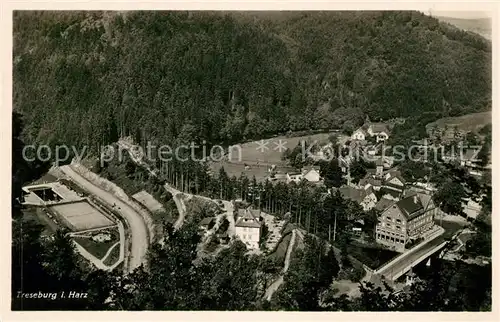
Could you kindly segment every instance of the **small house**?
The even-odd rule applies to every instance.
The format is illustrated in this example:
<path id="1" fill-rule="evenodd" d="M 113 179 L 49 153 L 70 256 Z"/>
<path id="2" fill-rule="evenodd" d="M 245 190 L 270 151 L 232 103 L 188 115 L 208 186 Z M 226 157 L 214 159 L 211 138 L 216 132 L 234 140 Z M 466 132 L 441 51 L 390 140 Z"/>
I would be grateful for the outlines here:
<path id="1" fill-rule="evenodd" d="M 296 183 L 300 182 L 303 178 L 303 176 L 302 172 L 290 172 L 292 173 L 287 173 L 287 181 L 288 183 L 292 182 L 296 182 Z"/>
<path id="2" fill-rule="evenodd" d="M 321 180 L 320 171 L 319 173 L 320 168 L 316 166 L 308 166 L 310 167 L 306 167 L 302 168 L 302 178 L 310 182 L 314 182 L 312 183 L 318 182 Z"/>
<path id="3" fill-rule="evenodd" d="M 371 123 L 368 127 L 367 133 L 372 137 L 375 136 L 377 142 L 382 142 L 386 141 L 389 137 L 390 133 L 388 128 L 386 124 L 384 123 Z"/>
<path id="4" fill-rule="evenodd" d="M 368 134 L 364 128 L 362 127 L 359 128 L 353 132 L 351 136 L 351 140 L 360 141 L 364 141 L 368 135 Z"/>

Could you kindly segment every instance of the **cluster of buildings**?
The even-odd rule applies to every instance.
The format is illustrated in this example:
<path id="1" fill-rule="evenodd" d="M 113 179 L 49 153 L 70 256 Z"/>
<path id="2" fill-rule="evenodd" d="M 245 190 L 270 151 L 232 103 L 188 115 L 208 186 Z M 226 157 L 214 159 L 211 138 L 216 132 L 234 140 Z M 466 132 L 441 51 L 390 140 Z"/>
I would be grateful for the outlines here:
<path id="1" fill-rule="evenodd" d="M 293 169 L 285 173 L 274 173 L 272 169 L 269 171 L 272 173 L 269 178 L 270 181 L 274 183 L 280 182 L 289 183 L 293 182 L 298 183 L 302 181 L 306 181 L 312 184 L 322 184 L 322 179 L 320 173 L 320 166 L 304 166 L 300 171 Z"/>
<path id="2" fill-rule="evenodd" d="M 365 141 L 370 138 L 374 138 L 377 143 L 384 142 L 389 139 L 390 134 L 389 127 L 384 123 L 372 123 L 366 122 L 365 124 L 353 132 L 351 136 L 351 140 L 360 141 Z"/>
<path id="3" fill-rule="evenodd" d="M 432 199 L 432 194 L 436 188 L 429 184 L 408 184 L 397 167 L 390 167 L 391 163 L 381 157 L 375 162 L 376 169 L 367 169 L 366 175 L 357 182 L 352 182 L 348 179 L 348 184 L 338 189 L 342 196 L 357 203 L 366 211 L 376 209 L 379 213 L 378 222 L 375 229 L 375 239 L 377 243 L 384 245 L 396 251 L 402 252 L 417 240 L 431 232 L 434 225 L 434 217 L 439 211 Z M 350 158 L 346 156 L 346 172 L 349 173 Z M 388 138 L 388 133 L 384 131 L 382 135 L 376 136 L 380 139 Z M 369 133 L 377 134 L 372 129 Z M 359 131 L 353 134 L 360 135 Z"/>
<path id="4" fill-rule="evenodd" d="M 361 206 L 364 211 L 377 210 L 379 214 L 378 222 L 375 228 L 375 241 L 397 251 L 403 251 L 425 236 L 433 230 L 435 216 L 442 212 L 433 201 L 432 196 L 436 189 L 431 183 L 407 183 L 398 167 L 393 167 L 394 158 L 381 153 L 391 134 L 389 125 L 384 123 L 372 123 L 368 121 L 351 134 L 349 142 L 344 147 L 349 148 L 349 153 L 338 156 L 339 165 L 348 183 L 340 188 L 332 188 L 340 193 L 346 199 L 352 200 Z M 259 210 L 251 209 L 239 209 L 236 221 L 236 235 L 251 249 L 258 249 L 262 231 L 262 217 Z M 269 180 L 273 182 L 297 183 L 305 181 L 312 184 L 323 184 L 320 172 L 320 168 L 316 166 L 308 166 L 298 170 L 291 169 L 285 173 L 277 173 L 271 169 Z M 367 169 L 366 175 L 357 182 L 352 182 L 350 168 L 355 158 L 356 153 L 366 161 L 370 162 L 375 160 L 375 169 Z M 461 165 L 473 171 L 477 171 L 477 166 L 474 158 L 477 153 L 467 150 L 460 158 Z M 473 200 L 465 200 L 463 206 L 468 217 L 475 218 L 481 210 L 480 204 Z M 314 155 L 316 161 L 326 158 L 325 151 L 321 150 Z M 445 155 L 442 161 L 449 162 L 454 160 L 454 155 Z"/>

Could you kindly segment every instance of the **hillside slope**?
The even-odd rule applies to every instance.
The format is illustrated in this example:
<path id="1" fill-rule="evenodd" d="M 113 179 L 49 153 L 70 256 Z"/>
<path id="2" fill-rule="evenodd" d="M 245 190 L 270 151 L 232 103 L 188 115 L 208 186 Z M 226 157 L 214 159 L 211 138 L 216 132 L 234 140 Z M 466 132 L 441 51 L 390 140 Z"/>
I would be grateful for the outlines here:
<path id="1" fill-rule="evenodd" d="M 492 32 L 492 20 L 487 18 L 478 18 L 472 19 L 456 18 L 450 17 L 436 16 L 437 19 L 455 26 L 460 29 L 476 33 L 486 38 L 487 39 L 491 40 Z"/>
<path id="2" fill-rule="evenodd" d="M 486 110 L 491 100 L 491 43 L 480 37 L 440 24 L 438 20 L 416 12 L 298 12 L 291 13 L 137 12 L 19 12 L 14 13 L 13 87 L 14 109 L 24 114 L 25 127 L 24 136 L 28 143 L 87 145 L 91 149 L 115 140 L 121 135 L 133 135 L 136 141 L 181 142 L 206 140 L 210 143 L 233 142 L 291 130 L 340 127 L 351 129 L 360 124 L 368 114 L 372 120 L 432 113 L 436 118 Z"/>

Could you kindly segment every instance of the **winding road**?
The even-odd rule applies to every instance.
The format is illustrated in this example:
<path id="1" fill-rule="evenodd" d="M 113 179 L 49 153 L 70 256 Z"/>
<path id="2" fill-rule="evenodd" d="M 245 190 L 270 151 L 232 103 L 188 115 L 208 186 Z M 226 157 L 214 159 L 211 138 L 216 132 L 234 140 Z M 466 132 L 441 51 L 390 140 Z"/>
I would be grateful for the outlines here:
<path id="1" fill-rule="evenodd" d="M 144 222 L 140 214 L 138 213 L 131 207 L 111 193 L 106 191 L 92 183 L 78 173 L 69 165 L 60 166 L 60 170 L 74 182 L 106 204 L 110 206 L 116 205 L 115 209 L 127 222 L 130 229 L 131 239 L 131 244 L 130 255 L 128 263 L 128 271 L 131 272 L 142 264 L 146 262 L 146 258 L 149 242 L 146 224 Z"/>

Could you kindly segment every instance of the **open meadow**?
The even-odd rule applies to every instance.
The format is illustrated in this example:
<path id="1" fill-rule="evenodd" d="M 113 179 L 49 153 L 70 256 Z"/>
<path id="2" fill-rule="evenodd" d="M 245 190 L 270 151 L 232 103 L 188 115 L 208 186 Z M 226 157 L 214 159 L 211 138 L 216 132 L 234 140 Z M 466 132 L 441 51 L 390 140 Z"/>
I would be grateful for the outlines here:
<path id="1" fill-rule="evenodd" d="M 467 114 L 462 116 L 441 118 L 434 122 L 427 124 L 426 127 L 428 134 L 431 128 L 440 128 L 444 129 L 446 127 L 448 130 L 448 132 L 453 132 L 455 128 L 466 133 L 469 132 L 476 132 L 486 125 L 492 123 L 492 114 L 491 110 L 486 112 L 483 112 Z"/>
<path id="2" fill-rule="evenodd" d="M 337 132 L 332 132 L 328 133 L 320 133 L 302 136 L 290 137 L 284 135 L 262 140 L 255 141 L 239 144 L 240 149 L 233 147 L 225 160 L 218 162 L 211 162 L 210 169 L 216 175 L 222 166 L 228 175 L 239 177 L 242 173 L 251 179 L 254 175 L 257 181 L 263 181 L 269 174 L 268 170 L 272 165 L 276 166 L 276 170 L 281 173 L 284 173 L 297 170 L 290 167 L 281 159 L 284 151 L 288 149 L 292 150 L 303 141 L 311 143 L 315 143 L 319 146 L 327 143 L 328 139 L 331 134 L 340 134 Z"/>

